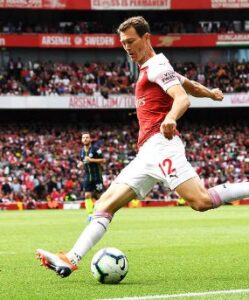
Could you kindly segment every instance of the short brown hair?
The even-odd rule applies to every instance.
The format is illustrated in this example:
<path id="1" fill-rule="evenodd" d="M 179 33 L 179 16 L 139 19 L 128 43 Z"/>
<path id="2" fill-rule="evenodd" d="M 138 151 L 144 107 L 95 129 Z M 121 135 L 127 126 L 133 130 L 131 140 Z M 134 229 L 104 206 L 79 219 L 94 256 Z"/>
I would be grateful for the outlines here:
<path id="1" fill-rule="evenodd" d="M 150 33 L 150 27 L 147 21 L 141 16 L 134 16 L 136 17 L 131 17 L 126 20 L 122 23 L 120 24 L 117 30 L 118 34 L 125 31 L 131 27 L 132 27 L 136 30 L 137 34 L 141 37 L 146 33 Z"/>

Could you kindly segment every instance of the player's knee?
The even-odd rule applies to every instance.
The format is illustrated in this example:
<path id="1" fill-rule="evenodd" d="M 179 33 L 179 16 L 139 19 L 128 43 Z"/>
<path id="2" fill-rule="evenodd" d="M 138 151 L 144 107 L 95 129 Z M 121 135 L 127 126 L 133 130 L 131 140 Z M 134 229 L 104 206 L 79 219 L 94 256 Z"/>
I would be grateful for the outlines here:
<path id="1" fill-rule="evenodd" d="M 207 193 L 203 193 L 197 197 L 193 197 L 191 202 L 190 203 L 191 208 L 195 210 L 200 212 L 204 212 L 212 208 L 213 207 L 212 202 L 208 194 Z"/>

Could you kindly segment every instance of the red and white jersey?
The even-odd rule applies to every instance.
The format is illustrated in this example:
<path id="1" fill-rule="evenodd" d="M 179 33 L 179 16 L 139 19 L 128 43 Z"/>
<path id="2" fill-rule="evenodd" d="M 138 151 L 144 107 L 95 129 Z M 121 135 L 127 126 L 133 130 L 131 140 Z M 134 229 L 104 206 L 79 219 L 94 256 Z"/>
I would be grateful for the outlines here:
<path id="1" fill-rule="evenodd" d="M 140 130 L 139 128 L 138 147 L 139 147 L 149 138 L 156 133 L 160 132 L 160 126 L 168 112 L 170 111 L 174 100 L 167 94 L 167 90 L 174 85 L 182 84 L 186 78 L 175 72 L 167 58 L 162 53 L 152 57 L 140 67 L 140 73 L 137 81 L 135 90 L 137 114 Z"/>

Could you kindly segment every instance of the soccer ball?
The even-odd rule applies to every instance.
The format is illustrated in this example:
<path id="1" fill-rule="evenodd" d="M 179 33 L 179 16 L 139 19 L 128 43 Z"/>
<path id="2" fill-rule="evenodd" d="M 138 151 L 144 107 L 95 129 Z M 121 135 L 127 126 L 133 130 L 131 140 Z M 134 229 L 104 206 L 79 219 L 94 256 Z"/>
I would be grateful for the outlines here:
<path id="1" fill-rule="evenodd" d="M 120 282 L 126 276 L 128 272 L 128 262 L 127 258 L 123 252 L 116 248 L 103 248 L 96 253 L 93 257 L 91 263 L 91 270 L 94 277 L 101 283 L 116 284 Z"/>

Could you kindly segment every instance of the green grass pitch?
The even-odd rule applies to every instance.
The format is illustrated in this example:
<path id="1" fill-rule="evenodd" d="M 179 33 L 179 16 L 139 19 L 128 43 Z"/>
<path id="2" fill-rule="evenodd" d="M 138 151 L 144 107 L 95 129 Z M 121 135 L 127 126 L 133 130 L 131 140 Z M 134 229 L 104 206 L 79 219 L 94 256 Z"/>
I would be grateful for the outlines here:
<path id="1" fill-rule="evenodd" d="M 112 222 L 106 235 L 87 255 L 82 261 L 80 269 L 69 277 L 64 279 L 59 278 L 51 271 L 39 266 L 39 262 L 35 258 L 35 248 L 42 248 L 55 252 L 59 250 L 69 250 L 76 240 L 86 223 L 86 212 L 82 210 L 5 211 L 0 211 L 0 300 L 23 299 L 57 299 L 61 300 L 66 299 L 105 299 L 154 295 L 154 299 L 162 299 L 155 296 L 174 294 L 228 290 L 249 289 L 249 206 L 227 206 L 219 209 L 201 213 L 196 212 L 187 207 L 129 209 L 125 208 L 118 212 Z M 129 265 L 129 272 L 123 282 L 117 285 L 102 285 L 95 280 L 90 271 L 90 262 L 92 257 L 97 250 L 109 246 L 118 248 L 128 255 Z M 176 299 L 184 300 L 198 299 L 211 300 L 220 300 L 249 299 L 249 293 L 196 296 L 191 297 L 183 296 Z"/>

